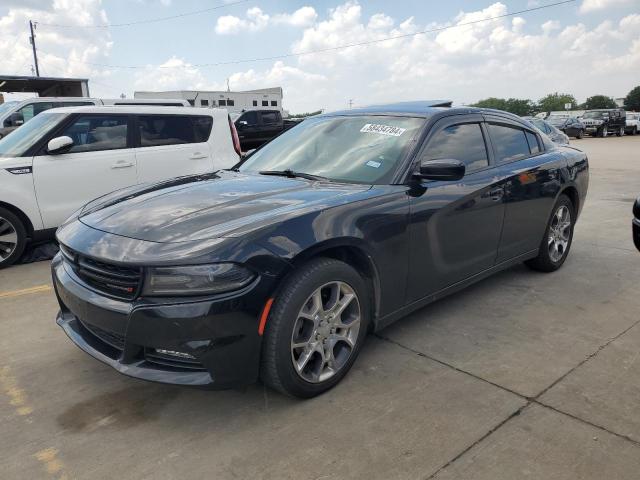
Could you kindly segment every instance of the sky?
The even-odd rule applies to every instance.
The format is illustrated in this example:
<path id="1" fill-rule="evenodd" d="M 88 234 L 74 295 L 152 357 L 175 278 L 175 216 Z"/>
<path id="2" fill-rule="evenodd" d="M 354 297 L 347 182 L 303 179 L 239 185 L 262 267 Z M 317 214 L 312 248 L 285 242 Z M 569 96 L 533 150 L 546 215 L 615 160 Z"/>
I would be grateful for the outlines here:
<path id="1" fill-rule="evenodd" d="M 280 86 L 284 89 L 284 108 L 293 113 L 346 108 L 351 100 L 354 106 L 409 100 L 448 99 L 463 105 L 491 96 L 537 99 L 553 91 L 573 93 L 580 102 L 597 93 L 620 98 L 640 83 L 640 0 L 579 0 L 530 12 L 521 11 L 550 4 L 559 0 L 447 0 L 321 0 L 317 1 L 223 0 L 0 0 L 0 74 L 30 75 L 33 62 L 28 31 L 28 20 L 37 21 L 36 36 L 41 75 L 89 78 L 92 97 L 132 97 L 135 90 L 226 90 L 227 78 L 232 91 Z M 335 48 L 371 41 L 377 42 L 346 48 Z"/>

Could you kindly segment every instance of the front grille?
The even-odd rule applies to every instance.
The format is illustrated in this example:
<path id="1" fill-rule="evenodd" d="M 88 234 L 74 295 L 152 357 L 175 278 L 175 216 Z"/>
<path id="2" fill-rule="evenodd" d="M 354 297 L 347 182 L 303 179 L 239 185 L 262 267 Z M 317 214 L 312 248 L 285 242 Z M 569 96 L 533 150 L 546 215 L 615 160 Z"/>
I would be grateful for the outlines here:
<path id="1" fill-rule="evenodd" d="M 137 267 L 125 267 L 102 261 L 99 261 L 75 252 L 67 247 L 61 245 L 61 251 L 63 256 L 66 261 L 72 268 L 78 277 L 91 287 L 110 296 L 129 300 L 135 298 L 139 291 L 143 277 L 141 268 Z"/>
<path id="2" fill-rule="evenodd" d="M 111 332 L 105 330 L 95 326 L 82 322 L 82 325 L 92 334 L 105 343 L 116 349 L 120 350 L 124 350 L 124 345 L 125 343 L 124 336 Z"/>
<path id="3" fill-rule="evenodd" d="M 183 358 L 164 354 L 158 352 L 152 348 L 145 348 L 144 356 L 146 361 L 153 364 L 178 370 L 200 371 L 204 371 L 206 370 L 203 364 L 194 359 Z"/>

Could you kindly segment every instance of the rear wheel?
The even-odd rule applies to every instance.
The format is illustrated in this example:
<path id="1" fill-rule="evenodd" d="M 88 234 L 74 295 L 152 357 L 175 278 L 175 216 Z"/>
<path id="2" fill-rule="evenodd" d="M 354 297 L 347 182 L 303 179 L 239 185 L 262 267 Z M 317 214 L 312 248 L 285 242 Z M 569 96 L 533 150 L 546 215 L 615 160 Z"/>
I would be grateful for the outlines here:
<path id="1" fill-rule="evenodd" d="M 583 131 L 584 130 L 580 129 L 577 131 L 576 138 L 578 139 L 582 139 L 583 137 Z"/>
<path id="2" fill-rule="evenodd" d="M 540 244 L 538 256 L 525 262 L 532 269 L 545 272 L 552 272 L 560 268 L 566 259 L 570 249 L 572 241 L 575 218 L 575 209 L 573 204 L 569 198 L 563 194 L 558 199 L 553 209 L 545 231 L 545 234 Z"/>
<path id="3" fill-rule="evenodd" d="M 337 260 L 326 258 L 318 258 L 304 265 L 287 280 L 277 298 L 268 319 L 264 338 L 261 368 L 261 377 L 264 383 L 285 394 L 305 398 L 316 396 L 335 386 L 346 374 L 357 357 L 366 336 L 370 307 L 365 282 L 351 266 Z"/>
<path id="4" fill-rule="evenodd" d="M 624 135 L 624 127 L 620 127 L 616 133 L 617 136 L 620 137 Z"/>
<path id="5" fill-rule="evenodd" d="M 7 267 L 13 264 L 19 259 L 23 252 L 26 245 L 27 237 L 27 233 L 23 224 L 17 216 L 10 211 L 0 207 L 0 269 Z"/>

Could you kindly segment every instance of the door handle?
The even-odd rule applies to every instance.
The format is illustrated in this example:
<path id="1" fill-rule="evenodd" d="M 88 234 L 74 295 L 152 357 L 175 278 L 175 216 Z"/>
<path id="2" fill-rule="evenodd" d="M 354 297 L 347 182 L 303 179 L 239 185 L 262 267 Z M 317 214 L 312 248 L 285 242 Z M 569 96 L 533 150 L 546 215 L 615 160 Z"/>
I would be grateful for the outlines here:
<path id="1" fill-rule="evenodd" d="M 131 162 L 120 161 L 113 164 L 112 164 L 111 168 L 113 169 L 126 168 L 133 167 L 135 163 Z"/>
<path id="2" fill-rule="evenodd" d="M 189 159 L 194 160 L 203 159 L 208 157 L 208 155 L 198 152 L 194 153 L 189 157 Z"/>

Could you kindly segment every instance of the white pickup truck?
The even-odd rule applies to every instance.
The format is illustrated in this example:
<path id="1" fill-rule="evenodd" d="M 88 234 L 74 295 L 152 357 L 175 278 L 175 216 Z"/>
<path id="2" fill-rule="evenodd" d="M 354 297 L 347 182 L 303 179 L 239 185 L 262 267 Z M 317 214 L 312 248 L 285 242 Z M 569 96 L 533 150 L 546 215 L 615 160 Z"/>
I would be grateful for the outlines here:
<path id="1" fill-rule="evenodd" d="M 99 106 L 51 109 L 38 115 L 10 135 L 0 140 L 0 268 L 10 265 L 20 257 L 27 243 L 51 237 L 57 227 L 76 210 L 91 200 L 116 190 L 142 183 L 157 182 L 179 176 L 210 173 L 235 165 L 240 159 L 240 145 L 236 130 L 226 110 L 185 107 Z"/>

